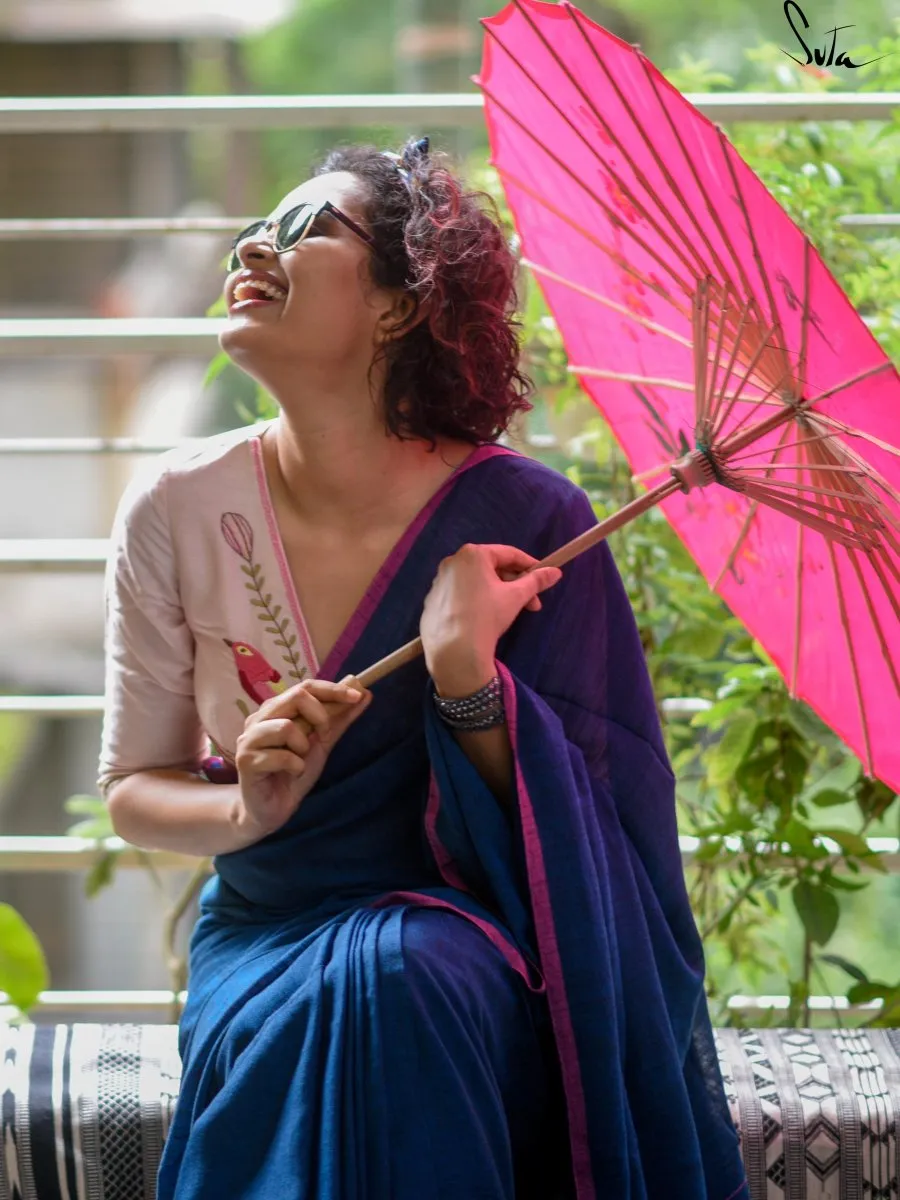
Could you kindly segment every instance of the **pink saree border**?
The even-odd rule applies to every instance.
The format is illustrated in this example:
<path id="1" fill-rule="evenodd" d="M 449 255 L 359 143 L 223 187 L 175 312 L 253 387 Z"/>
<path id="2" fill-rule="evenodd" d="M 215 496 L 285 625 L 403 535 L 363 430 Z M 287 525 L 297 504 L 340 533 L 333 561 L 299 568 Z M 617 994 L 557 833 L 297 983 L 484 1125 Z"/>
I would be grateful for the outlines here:
<path id="1" fill-rule="evenodd" d="M 550 1013 L 560 1059 L 568 1113 L 573 1172 L 578 1200 L 596 1200 L 596 1190 L 591 1163 L 585 1099 L 572 1019 L 565 987 L 541 843 L 532 804 L 520 765 L 515 682 L 503 662 L 497 660 L 514 762 L 515 780 L 533 914 Z"/>

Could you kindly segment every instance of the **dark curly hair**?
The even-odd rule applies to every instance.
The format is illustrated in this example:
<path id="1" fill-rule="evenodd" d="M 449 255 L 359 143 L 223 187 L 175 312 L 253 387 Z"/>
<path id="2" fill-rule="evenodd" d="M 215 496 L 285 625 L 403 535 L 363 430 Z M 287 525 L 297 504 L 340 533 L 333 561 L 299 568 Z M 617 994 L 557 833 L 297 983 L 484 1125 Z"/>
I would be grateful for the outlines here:
<path id="1" fill-rule="evenodd" d="M 403 439 L 423 438 L 433 443 L 441 436 L 479 444 L 495 441 L 508 427 L 515 414 L 533 408 L 527 398 L 534 384 L 519 368 L 517 305 L 517 261 L 505 238 L 494 200 L 486 193 L 466 189 L 460 178 L 451 171 L 447 154 L 413 153 L 416 142 L 412 138 L 403 152 L 408 184 L 395 162 L 371 145 L 337 147 L 315 168 L 314 175 L 339 171 L 350 172 L 363 181 L 366 190 L 365 211 L 374 240 L 370 270 L 374 284 L 384 287 L 405 287 L 417 301 L 415 313 L 427 303 L 426 315 L 405 333 L 385 343 L 371 365 L 387 360 L 383 415 L 389 432 Z"/>

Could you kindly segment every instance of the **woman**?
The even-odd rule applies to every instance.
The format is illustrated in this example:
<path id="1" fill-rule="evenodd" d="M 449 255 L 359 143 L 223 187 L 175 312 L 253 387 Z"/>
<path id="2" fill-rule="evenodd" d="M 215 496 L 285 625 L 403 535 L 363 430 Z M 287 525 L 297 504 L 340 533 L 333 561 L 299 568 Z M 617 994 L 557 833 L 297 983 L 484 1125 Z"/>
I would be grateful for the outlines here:
<path id="1" fill-rule="evenodd" d="M 409 1200 L 534 1198 L 716 1200 L 747 1196 L 737 1141 L 725 1104 L 702 987 L 703 956 L 686 897 L 675 828 L 673 786 L 634 621 L 607 548 L 597 545 L 565 569 L 528 568 L 595 522 L 587 497 L 564 477 L 497 443 L 514 414 L 528 406 L 514 338 L 515 266 L 500 229 L 422 139 L 397 156 L 362 147 L 337 150 L 271 214 L 238 236 L 226 288 L 230 316 L 221 345 L 279 401 L 279 418 L 165 455 L 129 487 L 118 510 L 107 582 L 107 696 L 100 778 L 117 832 L 134 844 L 217 856 L 191 943 L 189 996 L 179 1031 L 184 1082 L 160 1170 L 158 1200 Z M 352 687 L 355 674 L 420 633 L 425 654 L 364 692 Z"/>

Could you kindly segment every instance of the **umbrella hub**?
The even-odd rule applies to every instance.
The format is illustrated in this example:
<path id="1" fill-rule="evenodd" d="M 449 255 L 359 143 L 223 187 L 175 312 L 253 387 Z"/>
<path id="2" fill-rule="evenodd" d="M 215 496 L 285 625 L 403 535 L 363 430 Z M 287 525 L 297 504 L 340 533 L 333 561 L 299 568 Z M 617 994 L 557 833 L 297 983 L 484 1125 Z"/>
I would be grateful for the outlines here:
<path id="1" fill-rule="evenodd" d="M 683 492 L 688 493 L 695 488 L 702 488 L 716 483 L 739 490 L 736 478 L 726 470 L 724 464 L 711 446 L 698 439 L 695 450 L 672 463 L 670 470 L 672 474 L 679 483 Z"/>

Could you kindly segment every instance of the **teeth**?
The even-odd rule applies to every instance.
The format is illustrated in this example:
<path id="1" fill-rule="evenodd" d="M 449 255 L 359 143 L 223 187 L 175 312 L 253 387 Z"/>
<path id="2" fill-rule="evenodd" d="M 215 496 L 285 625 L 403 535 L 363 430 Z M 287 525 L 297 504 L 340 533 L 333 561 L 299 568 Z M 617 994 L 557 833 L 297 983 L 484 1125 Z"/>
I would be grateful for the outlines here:
<path id="1" fill-rule="evenodd" d="M 260 292 L 276 300 L 282 299 L 287 295 L 285 290 L 265 280 L 256 279 L 242 281 L 236 285 L 234 295 L 235 301 L 257 298 L 254 294 Z"/>

